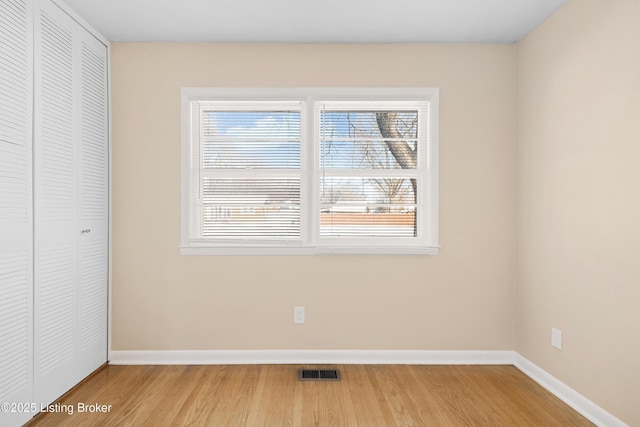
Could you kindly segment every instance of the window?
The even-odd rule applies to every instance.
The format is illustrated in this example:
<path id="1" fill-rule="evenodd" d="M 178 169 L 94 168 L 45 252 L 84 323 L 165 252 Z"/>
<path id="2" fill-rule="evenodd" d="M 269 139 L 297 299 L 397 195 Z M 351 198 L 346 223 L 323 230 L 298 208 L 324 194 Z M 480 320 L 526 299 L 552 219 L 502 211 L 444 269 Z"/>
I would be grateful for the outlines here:
<path id="1" fill-rule="evenodd" d="M 182 254 L 369 254 L 438 253 L 438 89 L 208 89 L 186 88 L 182 92 Z"/>

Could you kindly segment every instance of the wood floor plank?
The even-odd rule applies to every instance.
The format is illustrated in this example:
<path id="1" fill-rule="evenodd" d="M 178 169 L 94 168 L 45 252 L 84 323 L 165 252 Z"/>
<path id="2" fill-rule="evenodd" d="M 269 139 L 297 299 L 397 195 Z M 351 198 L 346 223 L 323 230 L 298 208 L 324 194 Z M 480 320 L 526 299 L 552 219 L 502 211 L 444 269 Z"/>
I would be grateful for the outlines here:
<path id="1" fill-rule="evenodd" d="M 296 388 L 299 386 L 295 372 L 289 365 L 268 365 L 263 368 L 257 392 L 253 402 L 248 420 L 247 425 L 266 426 L 272 425 L 287 426 L 293 426 L 293 407 L 292 403 L 295 399 Z"/>
<path id="2" fill-rule="evenodd" d="M 174 419 L 181 420 L 187 425 L 200 426 L 211 420 L 225 395 L 225 386 L 228 381 L 228 372 L 223 366 L 220 370 L 208 371 L 201 366 L 195 366 L 196 371 L 194 380 L 195 384 L 178 413 L 176 413 Z"/>
<path id="3" fill-rule="evenodd" d="M 318 426 L 343 426 L 356 425 L 356 419 L 351 408 L 353 407 L 351 393 L 350 395 L 344 374 L 346 370 L 344 366 L 340 366 L 343 376 L 342 381 L 303 381 L 299 382 L 298 389 L 302 396 L 301 407 L 302 410 L 301 425 Z M 312 368 L 316 369 L 331 369 L 331 367 L 321 366 Z"/>
<path id="4" fill-rule="evenodd" d="M 64 396 L 56 403 L 59 408 L 74 408 L 72 415 L 65 411 L 40 414 L 28 423 L 27 427 L 72 426 L 193 426 L 197 427 L 234 426 L 417 426 L 450 427 L 473 426 L 509 427 L 516 426 L 572 427 L 593 426 L 590 422 L 548 392 L 513 366 L 342 365 L 329 367 L 340 369 L 341 381 L 298 381 L 299 365 L 214 365 L 210 366 L 106 366 Z M 111 405 L 109 412 L 77 412 L 78 404 Z M 327 366 L 303 366 L 307 368 L 321 369 Z"/>
<path id="5" fill-rule="evenodd" d="M 414 426 L 427 425 L 429 420 L 423 416 L 422 406 L 414 399 L 414 396 L 420 397 L 417 393 L 413 392 L 415 385 L 411 383 L 411 379 L 407 377 L 405 366 L 395 366 L 397 367 L 381 366 L 374 367 L 375 371 L 375 375 L 383 392 L 381 393 L 385 398 L 386 403 L 390 408 L 396 425 L 409 426 Z"/>
<path id="6" fill-rule="evenodd" d="M 144 388 L 144 392 L 137 395 L 128 396 L 128 399 L 123 399 L 117 403 L 130 409 L 123 416 L 116 420 L 118 425 L 131 426 L 147 426 L 158 425 L 155 420 L 166 420 L 165 416 L 174 408 L 174 403 L 170 403 L 172 407 L 168 409 L 162 406 L 173 401 L 170 399 L 174 396 L 180 400 L 185 398 L 183 393 L 175 393 L 180 389 L 174 388 L 174 384 L 179 382 L 179 378 L 186 366 L 168 366 L 161 370 L 159 369 L 154 371 L 154 375 L 146 381 L 147 386 Z"/>
<path id="7" fill-rule="evenodd" d="M 459 416 L 461 408 L 458 402 L 460 399 L 460 391 L 465 389 L 463 385 L 459 384 L 459 380 L 452 367 L 430 366 L 431 369 L 420 369 L 423 367 L 415 367 L 411 371 L 416 384 L 414 393 L 420 396 L 423 401 L 425 406 L 429 408 L 429 415 L 431 418 L 432 425 L 440 426 L 453 427 L 459 425 Z"/>
<path id="8" fill-rule="evenodd" d="M 178 413 L 174 415 L 174 425 L 206 426 L 225 425 L 246 425 L 248 414 L 258 381 L 261 367 L 254 365 L 243 365 L 238 367 L 222 366 L 218 369 L 212 370 L 205 366 L 198 366 L 198 377 L 195 381 L 196 385 Z"/>
<path id="9" fill-rule="evenodd" d="M 393 415 L 390 409 L 386 404 L 384 393 L 375 377 L 374 368 L 368 365 L 348 365 L 344 368 L 347 373 L 348 383 L 354 404 L 354 410 L 356 417 L 357 425 L 394 425 L 394 420 Z"/>

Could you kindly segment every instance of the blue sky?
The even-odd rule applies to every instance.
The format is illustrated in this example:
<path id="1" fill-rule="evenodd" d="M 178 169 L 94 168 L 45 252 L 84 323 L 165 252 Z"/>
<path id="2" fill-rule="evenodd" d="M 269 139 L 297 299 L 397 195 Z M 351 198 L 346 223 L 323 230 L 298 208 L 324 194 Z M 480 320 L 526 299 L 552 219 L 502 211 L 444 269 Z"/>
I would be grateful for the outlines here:
<path id="1" fill-rule="evenodd" d="M 276 111 L 229 111 L 209 113 L 207 124 L 218 136 L 227 136 L 231 137 L 224 148 L 217 144 L 204 156 L 217 156 L 219 160 L 215 163 L 208 163 L 212 166 L 240 167 L 293 168 L 299 167 L 299 158 L 300 113 L 291 111 L 280 112 Z M 321 131 L 321 166 L 337 168 L 400 168 L 388 151 L 379 133 L 373 112 L 328 112 L 323 117 L 324 127 Z M 353 138 L 367 138 L 371 139 L 354 141 Z"/>

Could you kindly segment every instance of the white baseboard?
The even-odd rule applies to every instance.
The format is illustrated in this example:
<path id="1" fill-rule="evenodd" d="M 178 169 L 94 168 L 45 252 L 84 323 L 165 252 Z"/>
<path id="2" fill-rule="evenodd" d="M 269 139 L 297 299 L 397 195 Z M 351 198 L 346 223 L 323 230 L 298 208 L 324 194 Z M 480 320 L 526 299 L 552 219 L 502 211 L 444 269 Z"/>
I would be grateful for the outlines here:
<path id="1" fill-rule="evenodd" d="M 221 364 L 397 364 L 482 365 L 514 364 L 513 351 L 434 351 L 412 350 L 196 350 L 194 351 L 111 351 L 109 363 L 115 365 L 148 365 Z"/>
<path id="2" fill-rule="evenodd" d="M 535 381 L 553 394 L 597 426 L 606 427 L 627 427 L 629 426 L 588 399 L 565 384 L 527 359 L 514 352 L 514 365 L 520 370 Z"/>
<path id="3" fill-rule="evenodd" d="M 169 350 L 159 351 L 109 351 L 109 363 L 113 365 L 226 365 L 249 364 L 406 364 L 429 365 L 513 365 L 596 425 L 604 427 L 628 427 L 627 425 L 559 380 L 514 351 L 438 351 L 416 350 L 197 350 L 191 351 Z"/>

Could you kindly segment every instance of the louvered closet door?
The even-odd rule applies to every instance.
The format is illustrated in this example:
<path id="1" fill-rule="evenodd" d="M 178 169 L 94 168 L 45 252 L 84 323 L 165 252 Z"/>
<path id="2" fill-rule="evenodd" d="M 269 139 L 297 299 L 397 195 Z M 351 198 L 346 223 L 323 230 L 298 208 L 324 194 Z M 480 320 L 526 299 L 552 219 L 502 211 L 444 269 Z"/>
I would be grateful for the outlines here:
<path id="1" fill-rule="evenodd" d="M 34 109 L 35 249 L 34 287 L 35 311 L 35 396 L 38 403 L 49 404 L 76 383 L 76 349 L 77 265 L 79 231 L 76 217 L 78 193 L 77 188 L 77 170 L 76 127 L 74 118 L 77 114 L 77 108 L 74 104 L 76 73 L 73 69 L 74 43 L 71 19 L 48 1 L 36 2 L 35 27 L 35 102 Z"/>
<path id="2" fill-rule="evenodd" d="M 32 308 L 33 304 L 32 259 L 32 182 L 31 176 L 32 154 L 32 102 L 32 50 L 31 1 L 17 0 L 0 0 L 0 402 L 33 402 L 33 335 Z M 34 414 L 24 413 L 8 413 L 0 410 L 0 425 L 21 425 Z"/>
<path id="3" fill-rule="evenodd" d="M 65 392 L 106 360 L 107 345 L 108 203 L 108 164 L 106 88 L 106 48 L 59 8 L 48 0 L 37 0 L 36 5 L 35 44 L 35 113 L 34 117 L 35 219 L 35 353 L 35 394 L 37 402 L 48 404 Z"/>
<path id="4" fill-rule="evenodd" d="M 78 304 L 78 372 L 81 379 L 103 364 L 107 359 L 108 247 L 108 204 L 108 163 L 109 157 L 108 144 L 107 47 L 85 31 L 80 30 L 80 134 L 79 215 L 81 231 L 79 249 Z"/>

